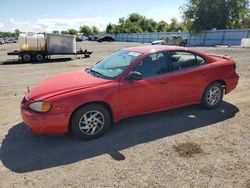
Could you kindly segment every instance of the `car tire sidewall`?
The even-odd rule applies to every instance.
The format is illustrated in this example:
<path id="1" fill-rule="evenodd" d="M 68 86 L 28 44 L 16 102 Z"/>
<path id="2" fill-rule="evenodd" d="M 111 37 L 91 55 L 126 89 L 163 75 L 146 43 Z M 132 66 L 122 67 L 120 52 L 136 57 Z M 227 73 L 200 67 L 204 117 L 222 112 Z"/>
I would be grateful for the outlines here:
<path id="1" fill-rule="evenodd" d="M 224 94 L 224 90 L 222 84 L 218 82 L 213 82 L 215 83 L 210 84 L 205 90 L 202 97 L 202 103 L 201 101 L 202 106 L 208 109 L 213 109 L 218 107 L 221 103 L 223 99 Z M 208 92 L 211 88 L 213 88 L 214 87 L 218 87 L 220 89 L 221 93 L 221 95 L 219 101 L 214 105 L 210 105 L 207 101 L 206 97 Z"/>
<path id="2" fill-rule="evenodd" d="M 101 105 L 95 104 L 89 104 L 91 105 L 84 106 L 79 108 L 73 115 L 70 123 L 70 127 L 73 134 L 75 136 L 78 138 L 86 140 L 90 140 L 99 137 L 107 131 L 111 123 L 111 117 L 109 112 L 107 108 Z M 99 111 L 104 117 L 104 125 L 103 127 L 97 134 L 93 135 L 87 135 L 80 131 L 79 124 L 80 119 L 83 115 L 84 114 L 89 111 L 93 111 L 91 110 Z"/>

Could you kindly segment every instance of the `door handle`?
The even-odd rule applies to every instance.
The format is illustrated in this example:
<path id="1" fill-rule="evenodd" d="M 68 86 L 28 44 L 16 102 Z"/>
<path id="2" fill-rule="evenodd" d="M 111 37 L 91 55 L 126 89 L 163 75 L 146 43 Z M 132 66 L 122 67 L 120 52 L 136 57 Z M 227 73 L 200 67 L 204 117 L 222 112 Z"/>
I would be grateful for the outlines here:
<path id="1" fill-rule="evenodd" d="M 167 83 L 167 81 L 161 81 L 160 84 L 162 84 L 162 85 Z"/>

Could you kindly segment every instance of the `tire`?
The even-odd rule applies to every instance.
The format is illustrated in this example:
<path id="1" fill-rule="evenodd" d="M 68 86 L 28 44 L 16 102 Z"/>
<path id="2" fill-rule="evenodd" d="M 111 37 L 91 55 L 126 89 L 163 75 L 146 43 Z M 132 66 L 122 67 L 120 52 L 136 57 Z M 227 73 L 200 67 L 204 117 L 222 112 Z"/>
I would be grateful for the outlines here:
<path id="1" fill-rule="evenodd" d="M 213 82 L 215 83 L 210 84 L 206 89 L 203 94 L 201 103 L 203 107 L 204 107 L 208 109 L 213 109 L 218 107 L 221 103 L 223 99 L 224 91 L 223 86 L 222 84 L 218 82 Z"/>
<path id="2" fill-rule="evenodd" d="M 42 62 L 46 59 L 45 58 L 43 54 L 36 54 L 36 56 L 35 57 L 37 62 Z"/>
<path id="3" fill-rule="evenodd" d="M 22 57 L 22 61 L 26 63 L 31 61 L 31 55 L 26 53 L 27 54 L 23 54 Z"/>
<path id="4" fill-rule="evenodd" d="M 101 105 L 96 104 L 92 104 L 90 105 L 84 106 L 78 109 L 73 115 L 70 123 L 70 127 L 73 134 L 78 138 L 86 140 L 90 140 L 99 137 L 106 132 L 109 127 L 111 123 L 111 115 L 108 110 L 108 109 Z M 91 116 L 95 116 L 93 117 L 91 119 Z"/>

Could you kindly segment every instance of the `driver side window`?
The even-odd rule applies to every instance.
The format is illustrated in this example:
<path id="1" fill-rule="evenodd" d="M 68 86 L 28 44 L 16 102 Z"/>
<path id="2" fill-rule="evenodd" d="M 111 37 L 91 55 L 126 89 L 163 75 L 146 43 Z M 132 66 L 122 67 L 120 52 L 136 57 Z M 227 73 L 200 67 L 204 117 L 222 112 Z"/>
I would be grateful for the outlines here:
<path id="1" fill-rule="evenodd" d="M 166 60 L 165 55 L 163 52 L 159 52 L 157 53 L 152 54 L 148 56 L 147 56 L 140 61 L 135 68 L 134 71 L 140 72 L 142 74 L 143 78 L 151 77 L 160 75 L 165 73 L 168 72 L 168 69 L 166 65 Z"/>

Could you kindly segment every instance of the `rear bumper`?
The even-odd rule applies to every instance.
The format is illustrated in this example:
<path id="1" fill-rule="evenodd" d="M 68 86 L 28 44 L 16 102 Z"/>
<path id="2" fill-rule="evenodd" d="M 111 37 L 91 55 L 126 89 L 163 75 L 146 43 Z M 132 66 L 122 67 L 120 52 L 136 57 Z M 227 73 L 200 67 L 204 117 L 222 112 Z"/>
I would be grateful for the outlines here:
<path id="1" fill-rule="evenodd" d="M 235 77 L 232 78 L 227 80 L 226 83 L 226 94 L 230 92 L 236 88 L 238 84 L 239 79 L 239 75 L 237 74 L 236 73 Z"/>
<path id="2" fill-rule="evenodd" d="M 68 132 L 68 126 L 70 115 L 69 113 L 56 114 L 46 113 L 37 113 L 30 111 L 32 110 L 26 109 L 21 107 L 21 115 L 23 120 L 25 124 L 28 129 L 35 133 L 64 133 Z"/>

